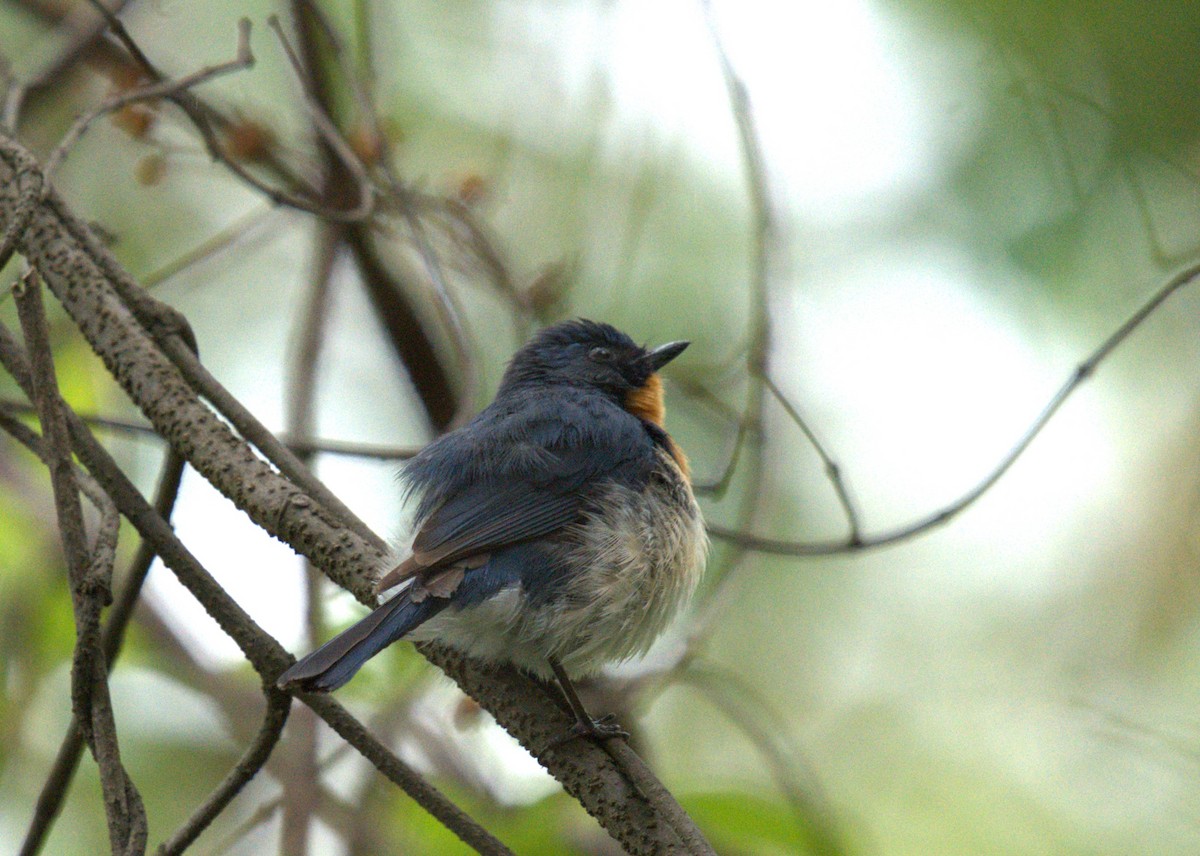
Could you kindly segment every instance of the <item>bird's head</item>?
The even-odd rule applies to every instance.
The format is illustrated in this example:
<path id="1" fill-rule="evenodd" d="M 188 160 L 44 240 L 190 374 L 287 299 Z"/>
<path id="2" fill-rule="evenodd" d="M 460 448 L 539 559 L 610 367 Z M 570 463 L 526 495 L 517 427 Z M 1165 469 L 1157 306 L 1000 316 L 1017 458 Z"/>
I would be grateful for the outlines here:
<path id="1" fill-rule="evenodd" d="M 690 343 L 686 341 L 673 342 L 650 349 L 637 345 L 628 335 L 607 324 L 582 319 L 559 323 L 541 331 L 515 354 L 505 374 L 501 390 L 540 384 L 549 386 L 564 385 L 598 390 L 609 396 L 626 409 L 661 426 L 663 415 L 662 389 L 657 371 L 680 354 Z"/>

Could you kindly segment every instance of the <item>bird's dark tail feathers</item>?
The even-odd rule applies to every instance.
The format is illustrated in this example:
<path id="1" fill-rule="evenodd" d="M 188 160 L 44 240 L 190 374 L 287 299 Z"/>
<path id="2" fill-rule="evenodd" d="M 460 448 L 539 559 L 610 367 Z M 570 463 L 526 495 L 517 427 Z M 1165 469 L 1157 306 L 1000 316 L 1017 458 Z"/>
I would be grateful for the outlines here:
<path id="1" fill-rule="evenodd" d="M 360 621 L 301 659 L 281 675 L 276 684 L 282 689 L 298 689 L 310 692 L 327 692 L 337 689 L 350 680 L 365 662 L 384 648 L 430 618 L 447 605 L 447 599 L 430 597 L 418 603 L 411 602 L 405 591 L 378 607 Z"/>

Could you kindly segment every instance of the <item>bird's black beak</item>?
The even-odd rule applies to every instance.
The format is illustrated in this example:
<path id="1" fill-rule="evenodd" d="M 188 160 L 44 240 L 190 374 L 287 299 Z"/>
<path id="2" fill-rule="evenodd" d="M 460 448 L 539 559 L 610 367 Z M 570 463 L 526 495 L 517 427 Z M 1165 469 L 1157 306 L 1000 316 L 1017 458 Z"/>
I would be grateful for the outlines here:
<path id="1" fill-rule="evenodd" d="M 646 354 L 644 359 L 653 371 L 657 371 L 678 356 L 690 345 L 690 341 L 675 341 L 657 347 Z"/>

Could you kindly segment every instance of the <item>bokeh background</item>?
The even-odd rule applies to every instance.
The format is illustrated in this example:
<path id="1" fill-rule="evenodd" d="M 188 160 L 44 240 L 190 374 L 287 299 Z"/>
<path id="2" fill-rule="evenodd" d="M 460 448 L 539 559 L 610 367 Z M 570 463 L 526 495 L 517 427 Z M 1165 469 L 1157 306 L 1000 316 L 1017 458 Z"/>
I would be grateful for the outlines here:
<path id="1" fill-rule="evenodd" d="M 486 227 L 517 290 L 536 310 L 523 317 L 467 263 L 449 281 L 486 403 L 509 355 L 536 322 L 578 315 L 610 321 L 647 343 L 688 337 L 694 345 L 670 370 L 668 425 L 689 453 L 699 482 L 716 482 L 740 449 L 726 492 L 703 499 L 707 519 L 724 527 L 802 543 L 846 540 L 848 522 L 819 457 L 779 401 L 763 395 L 746 368 L 766 319 L 768 374 L 838 462 L 868 538 L 945 509 L 987 477 L 1083 359 L 1200 251 L 1200 5 L 1188 2 L 639 2 L 364 2 L 323 3 L 373 87 L 401 176 L 426 192 L 460 199 Z M 1199 285 L 1179 291 L 1114 350 L 998 483 L 948 523 L 891 546 L 805 558 L 765 556 L 715 538 L 710 575 L 692 610 L 646 661 L 616 670 L 636 687 L 631 712 L 648 759 L 724 854 L 1192 854 L 1200 851 L 1200 525 Z M 147 136 L 109 119 L 94 124 L 55 179 L 72 206 L 106 230 L 122 263 L 192 321 L 206 365 L 268 425 L 282 429 L 300 314 L 314 258 L 312 217 L 273 206 L 209 160 L 184 120 L 165 109 Z M 124 757 L 149 806 L 152 839 L 169 833 L 236 759 L 256 715 L 254 673 L 165 570 L 157 566 L 112 685 Z M 66 724 L 72 622 L 46 473 L 12 443 L 0 445 L 0 851 L 15 852 Z M 395 646 L 340 694 L 519 853 L 607 852 L 596 828 L 523 753 L 405 645 Z M 122 19 L 149 55 L 174 76 L 232 57 L 238 16 L 253 21 L 256 66 L 197 90 L 266 129 L 299 170 L 316 160 L 299 87 L 265 22 L 275 3 L 159 0 L 130 3 Z M 407 449 L 431 438 L 406 376 L 384 343 L 349 262 L 338 263 L 318 378 L 317 437 Z M 182 538 L 262 625 L 295 651 L 307 649 L 302 565 L 190 472 L 174 519 Z M 320 758 L 332 805 L 308 842 L 313 853 L 459 853 L 460 845 L 329 739 Z M 316 470 L 366 522 L 402 543 L 407 530 L 394 461 L 321 454 Z M 195 846 L 201 853 L 277 852 L 283 762 L 272 765 Z M 59 50 L 58 2 L 0 2 L 0 51 L 17 80 Z M 75 118 L 111 91 L 105 74 L 80 72 L 26 109 L 20 136 L 44 157 Z M 57 343 L 63 387 L 78 410 L 129 420 L 137 416 L 65 321 Z M 85 855 L 107 847 L 94 765 L 86 758 L 48 852 Z M 148 491 L 162 453 L 155 438 L 112 431 L 107 441 Z M 362 608 L 328 588 L 330 625 L 349 622 Z M 438 329 L 433 289 L 416 276 L 414 294 Z M 379 233 L 409 265 L 402 228 Z M 739 108 L 723 54 L 749 99 Z"/>

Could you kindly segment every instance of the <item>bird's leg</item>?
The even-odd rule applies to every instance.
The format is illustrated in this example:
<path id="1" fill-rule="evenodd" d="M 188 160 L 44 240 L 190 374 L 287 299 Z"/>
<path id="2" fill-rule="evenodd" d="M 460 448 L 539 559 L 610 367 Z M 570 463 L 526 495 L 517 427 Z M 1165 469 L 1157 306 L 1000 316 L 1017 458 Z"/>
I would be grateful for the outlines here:
<path id="1" fill-rule="evenodd" d="M 577 722 L 564 734 L 550 743 L 548 749 L 559 745 L 579 736 L 585 736 L 600 740 L 616 738 L 628 738 L 629 734 L 616 723 L 614 715 L 610 714 L 600 719 L 592 718 L 582 703 L 567 673 L 557 658 L 547 657 L 548 661 L 566 700 Z"/>

